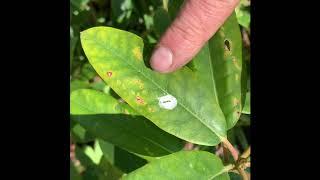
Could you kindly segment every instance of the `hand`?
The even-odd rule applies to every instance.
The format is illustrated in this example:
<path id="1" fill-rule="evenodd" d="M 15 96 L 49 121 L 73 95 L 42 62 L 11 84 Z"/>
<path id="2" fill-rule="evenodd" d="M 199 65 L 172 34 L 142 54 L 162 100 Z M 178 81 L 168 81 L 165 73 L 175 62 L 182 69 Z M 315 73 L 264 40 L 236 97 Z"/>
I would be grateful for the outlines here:
<path id="1" fill-rule="evenodd" d="M 231 14 L 240 0 L 185 0 L 185 1 L 179 14 L 164 34 L 157 45 L 151 57 L 150 62 L 152 68 L 158 72 L 165 73 L 173 72 L 189 62 L 200 50 L 204 44 L 208 41 Z"/>

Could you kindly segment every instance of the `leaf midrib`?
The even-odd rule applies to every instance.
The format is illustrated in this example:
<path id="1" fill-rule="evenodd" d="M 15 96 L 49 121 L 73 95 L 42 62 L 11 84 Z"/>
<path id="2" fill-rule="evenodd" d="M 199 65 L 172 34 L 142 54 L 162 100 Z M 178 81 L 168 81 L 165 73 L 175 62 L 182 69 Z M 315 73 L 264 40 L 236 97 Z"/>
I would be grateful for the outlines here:
<path id="1" fill-rule="evenodd" d="M 212 131 L 219 139 L 223 139 L 222 138 L 216 131 L 217 130 L 212 129 L 211 127 L 206 125 L 200 117 L 189 109 L 183 103 L 179 102 L 178 105 L 180 105 L 182 107 L 197 119 L 206 127 Z M 151 79 L 141 71 L 127 61 L 122 61 L 125 62 L 127 64 L 137 72 L 142 74 L 145 78 L 152 82 L 154 85 L 167 94 L 169 94 L 168 92 Z M 83 40 L 92 41 L 99 45 L 101 47 L 107 50 L 107 51 L 116 52 L 113 48 L 107 47 L 102 44 L 99 41 L 98 42 L 94 36 L 93 40 L 85 38 L 82 38 Z M 131 59 L 131 57 L 127 58 L 123 58 L 122 56 L 118 55 L 118 53 L 114 53 L 112 54 L 118 57 L 123 60 L 124 59 Z M 205 119 L 204 117 L 203 119 Z"/>

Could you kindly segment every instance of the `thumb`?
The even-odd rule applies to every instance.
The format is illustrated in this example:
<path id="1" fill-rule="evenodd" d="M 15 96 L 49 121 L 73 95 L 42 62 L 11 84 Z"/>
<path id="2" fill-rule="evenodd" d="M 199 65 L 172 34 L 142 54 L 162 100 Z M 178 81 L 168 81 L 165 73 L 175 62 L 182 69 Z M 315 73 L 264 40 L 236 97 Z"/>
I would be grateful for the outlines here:
<path id="1" fill-rule="evenodd" d="M 150 62 L 151 67 L 155 70 L 162 73 L 166 73 L 174 71 L 186 64 L 198 53 L 204 44 L 208 41 L 231 14 L 235 8 L 239 1 L 240 0 L 186 0 L 179 14 L 164 34 L 157 45 L 151 57 Z"/>

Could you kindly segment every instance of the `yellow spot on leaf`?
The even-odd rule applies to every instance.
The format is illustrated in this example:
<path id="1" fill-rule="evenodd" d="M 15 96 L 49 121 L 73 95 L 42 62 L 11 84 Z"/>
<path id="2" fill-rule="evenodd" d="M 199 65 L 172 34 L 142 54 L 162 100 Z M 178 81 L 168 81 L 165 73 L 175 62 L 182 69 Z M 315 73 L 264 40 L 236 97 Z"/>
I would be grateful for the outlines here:
<path id="1" fill-rule="evenodd" d="M 142 60 L 142 56 L 141 49 L 139 47 L 135 47 L 132 51 L 134 56 L 135 56 L 135 58 L 139 59 L 137 60 Z"/>
<path id="2" fill-rule="evenodd" d="M 232 57 L 232 60 L 235 67 L 239 70 L 241 70 L 241 68 L 238 63 L 236 58 L 234 57 Z"/>
<path id="3" fill-rule="evenodd" d="M 239 75 L 237 73 L 235 76 L 236 81 L 240 80 L 239 79 Z"/>
<path id="4" fill-rule="evenodd" d="M 133 82 L 134 84 L 139 86 L 140 89 L 143 89 L 144 88 L 144 84 L 142 83 L 140 79 L 137 79 L 133 80 Z"/>
<path id="5" fill-rule="evenodd" d="M 225 60 L 227 60 L 230 58 L 226 58 L 230 56 L 231 56 L 232 52 L 231 54 L 231 50 L 230 52 L 229 50 L 225 48 L 224 53 Z"/>
<path id="6" fill-rule="evenodd" d="M 240 101 L 236 98 L 234 98 L 233 101 L 233 105 L 236 106 L 238 105 Z"/>
<path id="7" fill-rule="evenodd" d="M 152 113 L 156 111 L 152 108 L 150 107 L 149 106 L 148 111 Z"/>

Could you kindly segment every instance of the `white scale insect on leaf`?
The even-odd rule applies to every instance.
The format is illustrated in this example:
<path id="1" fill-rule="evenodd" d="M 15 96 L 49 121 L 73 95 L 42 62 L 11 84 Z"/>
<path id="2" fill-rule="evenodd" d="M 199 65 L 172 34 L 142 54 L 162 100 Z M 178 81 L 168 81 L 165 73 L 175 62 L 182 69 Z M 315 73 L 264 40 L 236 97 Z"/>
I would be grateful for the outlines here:
<path id="1" fill-rule="evenodd" d="M 162 108 L 170 110 L 174 109 L 177 105 L 177 99 L 173 96 L 169 94 L 164 96 L 163 96 L 157 99 L 159 99 L 159 106 Z"/>

